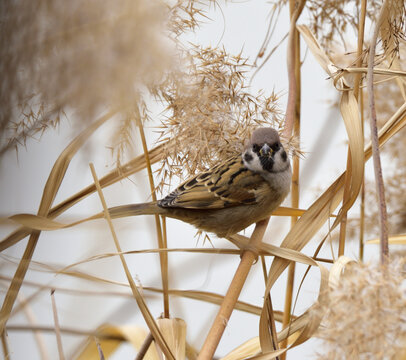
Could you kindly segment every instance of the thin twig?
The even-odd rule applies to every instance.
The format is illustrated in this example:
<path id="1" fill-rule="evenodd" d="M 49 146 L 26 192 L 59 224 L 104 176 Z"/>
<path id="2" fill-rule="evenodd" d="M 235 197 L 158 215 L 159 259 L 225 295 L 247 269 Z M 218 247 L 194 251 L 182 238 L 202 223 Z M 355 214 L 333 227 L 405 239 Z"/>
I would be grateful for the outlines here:
<path id="1" fill-rule="evenodd" d="M 63 351 L 62 341 L 61 337 L 60 326 L 58 316 L 55 299 L 54 294 L 54 290 L 51 290 L 51 298 L 53 314 L 55 326 L 55 332 L 59 357 L 60 360 L 64 360 L 65 359 Z"/>
<path id="2" fill-rule="evenodd" d="M 256 249 L 261 242 L 267 226 L 269 219 L 267 219 L 257 223 L 254 231 L 250 239 L 249 247 L 243 252 L 240 263 L 233 278 L 226 294 L 216 317 L 198 357 L 198 360 L 203 360 L 212 359 L 214 355 L 223 333 L 237 301 L 252 265 L 255 261 L 257 257 Z"/>
<path id="3" fill-rule="evenodd" d="M 379 148 L 376 110 L 375 105 L 373 80 L 374 76 L 373 72 L 376 48 L 378 35 L 389 1 L 385 0 L 383 4 L 376 24 L 374 30 L 370 45 L 368 63 L 367 81 L 368 95 L 368 100 L 370 112 L 370 123 L 371 139 L 376 189 L 378 197 L 380 233 L 380 256 L 382 264 L 386 264 L 389 253 L 388 241 L 387 214 L 384 186 Z"/>
<path id="4" fill-rule="evenodd" d="M 145 356 L 153 340 L 153 337 L 151 333 L 149 333 L 145 339 L 141 347 L 138 352 L 136 357 L 135 360 L 142 360 Z"/>

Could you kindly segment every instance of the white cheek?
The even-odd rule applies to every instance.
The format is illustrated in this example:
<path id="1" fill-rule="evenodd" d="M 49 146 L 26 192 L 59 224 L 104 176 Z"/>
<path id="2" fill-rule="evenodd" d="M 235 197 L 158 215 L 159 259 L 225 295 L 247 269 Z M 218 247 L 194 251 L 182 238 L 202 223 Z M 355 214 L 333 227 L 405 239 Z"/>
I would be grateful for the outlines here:
<path id="1" fill-rule="evenodd" d="M 252 171 L 257 172 L 262 172 L 263 170 L 262 166 L 258 157 L 256 153 L 254 153 L 250 148 L 243 153 L 242 157 L 245 167 Z M 248 162 L 245 159 L 245 154 L 247 154 L 251 156 L 252 158 L 252 160 Z"/>
<path id="2" fill-rule="evenodd" d="M 273 171 L 277 171 L 276 172 L 283 170 L 287 167 L 289 160 L 283 161 L 282 154 L 283 151 L 277 151 L 279 152 L 275 153 L 274 160 Z"/>

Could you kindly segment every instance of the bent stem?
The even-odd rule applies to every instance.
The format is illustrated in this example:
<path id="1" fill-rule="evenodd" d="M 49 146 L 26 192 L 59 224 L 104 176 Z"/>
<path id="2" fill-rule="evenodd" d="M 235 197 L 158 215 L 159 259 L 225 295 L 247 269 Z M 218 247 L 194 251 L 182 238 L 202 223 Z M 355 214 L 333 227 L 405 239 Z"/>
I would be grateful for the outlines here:
<path id="1" fill-rule="evenodd" d="M 246 249 L 242 254 L 240 263 L 232 280 L 216 317 L 199 354 L 198 360 L 203 360 L 212 359 L 235 306 L 252 265 L 257 259 L 257 250 L 262 240 L 270 218 L 257 223 Z"/>

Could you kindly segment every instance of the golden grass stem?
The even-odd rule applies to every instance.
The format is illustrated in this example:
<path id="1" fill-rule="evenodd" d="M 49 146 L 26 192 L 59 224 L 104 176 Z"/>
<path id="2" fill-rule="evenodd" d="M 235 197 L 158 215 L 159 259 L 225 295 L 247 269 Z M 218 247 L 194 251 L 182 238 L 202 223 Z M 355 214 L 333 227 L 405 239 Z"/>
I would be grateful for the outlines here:
<path id="1" fill-rule="evenodd" d="M 121 254 L 122 251 L 111 220 L 106 202 L 95 171 L 94 165 L 91 163 L 89 164 L 96 187 L 99 196 L 103 207 L 104 213 L 110 229 L 116 248 L 119 253 L 120 259 L 128 281 L 141 312 L 157 344 L 168 359 L 174 360 L 174 357 L 169 348 L 159 329 L 146 304 L 142 296 L 137 287 L 126 262 L 123 254 Z"/>
<path id="2" fill-rule="evenodd" d="M 295 37 L 296 29 L 296 23 L 304 7 L 306 0 L 301 0 L 295 9 L 291 11 L 290 27 L 289 31 L 288 44 L 287 65 L 289 86 L 288 95 L 288 99 L 286 113 L 285 126 L 283 132 L 283 136 L 286 138 L 290 138 L 293 130 L 295 119 L 296 106 L 297 88 L 297 83 L 295 71 L 296 45 Z"/>
<path id="3" fill-rule="evenodd" d="M 77 336 L 93 336 L 99 339 L 107 339 L 127 341 L 124 337 L 120 335 L 115 336 L 103 334 L 96 331 L 92 331 L 80 330 L 72 328 L 61 327 L 60 330 L 61 333 L 66 334 Z M 30 325 L 7 325 L 7 331 L 27 331 L 34 332 L 55 333 L 55 327 L 49 326 L 42 326 L 38 325 L 34 326 Z"/>
<path id="4" fill-rule="evenodd" d="M 365 177 L 364 177 L 362 182 L 360 199 L 360 221 L 359 244 L 359 258 L 362 263 L 364 259 L 364 243 L 365 221 Z M 360 103 L 360 111 L 362 128 L 362 132 L 364 135 L 364 94 L 363 90 L 361 90 L 359 95 Z"/>
<path id="5" fill-rule="evenodd" d="M 358 39 L 357 54 L 356 67 L 359 68 L 362 66 L 362 57 L 364 38 L 364 33 L 366 13 L 366 0 L 362 0 L 361 5 L 361 9 L 359 22 L 358 27 Z M 352 161 L 350 148 L 348 145 L 347 162 L 347 169 L 345 177 L 345 184 L 343 198 L 343 204 L 347 202 L 349 198 L 350 194 L 351 176 Z M 347 220 L 347 211 L 343 216 L 340 224 L 339 243 L 338 256 L 344 255 L 346 234 Z M 361 73 L 356 73 L 354 80 L 354 97 L 358 100 L 359 93 L 361 81 Z"/>
<path id="6" fill-rule="evenodd" d="M 357 56 L 356 67 L 362 67 L 362 56 L 364 40 L 365 23 L 366 15 L 366 10 L 367 0 L 361 0 L 361 9 L 358 27 L 358 37 Z M 364 234 L 365 212 L 364 210 L 365 206 L 365 191 L 364 187 L 365 183 L 364 178 L 363 180 L 360 192 L 361 192 L 360 199 L 360 227 L 359 250 L 359 256 L 361 261 L 363 261 L 364 239 Z M 354 95 L 359 103 L 362 129 L 362 133 L 364 136 L 364 108 L 363 93 L 362 88 L 360 92 L 360 86 L 362 85 L 361 74 L 357 73 L 354 80 Z"/>
<path id="7" fill-rule="evenodd" d="M 269 219 L 267 219 L 257 223 L 249 243 L 249 247 L 243 252 L 240 263 L 232 280 L 217 315 L 200 352 L 197 360 L 203 360 L 212 359 L 214 355 L 223 333 L 237 301 L 252 265 L 255 261 L 257 257 L 256 249 L 261 242 L 265 232 Z"/>
<path id="8" fill-rule="evenodd" d="M 358 37 L 357 54 L 356 67 L 358 68 L 362 66 L 362 56 L 364 40 L 365 21 L 366 17 L 366 10 L 367 0 L 361 0 L 361 9 L 359 21 L 358 26 Z M 354 95 L 357 100 L 359 99 L 359 93 L 361 82 L 361 73 L 356 73 L 354 80 Z"/>
<path id="9" fill-rule="evenodd" d="M 168 319 L 170 315 L 169 306 L 169 299 L 168 290 L 169 286 L 168 271 L 168 257 L 167 253 L 163 252 L 159 254 L 160 260 L 161 276 L 163 292 L 164 317 Z M 157 201 L 155 190 L 154 180 L 152 172 L 151 163 L 150 159 L 143 126 L 140 116 L 138 108 L 136 110 L 136 119 L 140 134 L 145 157 L 146 165 L 150 187 L 151 194 L 153 201 Z M 159 249 L 167 248 L 166 236 L 163 235 L 159 214 L 155 214 L 156 233 L 157 235 Z"/>
<path id="10" fill-rule="evenodd" d="M 4 359 L 10 359 L 10 355 L 7 338 L 6 332 L 3 332 L 1 335 L 1 340 L 3 353 Z"/>
<path id="11" fill-rule="evenodd" d="M 293 63 L 295 75 L 294 79 L 295 83 L 296 96 L 295 97 L 295 107 L 293 133 L 296 138 L 300 139 L 300 125 L 301 103 L 301 62 L 300 58 L 301 54 L 300 49 L 300 38 L 297 30 L 295 27 L 294 34 L 294 47 L 295 49 Z M 295 262 L 291 262 L 288 269 L 288 274 L 285 293 L 284 313 L 283 314 L 282 329 L 285 329 L 289 325 L 291 318 L 295 272 Z M 291 204 L 299 205 L 299 176 L 300 162 L 298 156 L 293 156 L 291 188 Z M 295 0 L 289 0 L 289 8 L 291 18 L 294 14 L 295 6 Z M 286 348 L 288 344 L 288 340 L 287 338 L 281 342 L 281 348 Z M 296 223 L 298 218 L 295 216 L 291 218 L 291 228 Z M 286 352 L 280 355 L 280 360 L 285 360 L 287 356 Z"/>
<path id="12" fill-rule="evenodd" d="M 59 357 L 60 360 L 64 360 L 65 359 L 63 351 L 62 340 L 61 336 L 59 320 L 56 305 L 54 293 L 56 291 L 52 290 L 51 291 L 51 301 L 52 305 L 53 315 L 55 326 L 55 332 Z"/>
<path id="13" fill-rule="evenodd" d="M 384 185 L 382 173 L 382 169 L 379 148 L 376 110 L 375 105 L 373 80 L 374 76 L 373 71 L 378 34 L 383 21 L 384 15 L 387 10 L 389 1 L 385 0 L 381 8 L 373 33 L 370 45 L 368 61 L 367 83 L 368 93 L 368 100 L 370 112 L 370 129 L 371 133 L 372 155 L 373 159 L 376 189 L 378 197 L 379 222 L 380 226 L 380 258 L 382 264 L 386 264 L 389 256 L 388 237 L 388 232 L 387 211 L 386 206 Z"/>
<path id="14" fill-rule="evenodd" d="M 151 333 L 149 333 L 145 339 L 141 347 L 138 352 L 136 357 L 135 360 L 142 360 L 145 356 L 149 348 L 152 343 L 153 339 L 153 337 Z"/>
<path id="15" fill-rule="evenodd" d="M 347 203 L 350 197 L 351 182 L 352 172 L 352 162 L 351 151 L 350 146 L 348 146 L 347 155 L 347 163 L 345 175 L 344 186 L 343 200 L 343 204 Z M 342 216 L 340 224 L 339 240 L 338 257 L 343 256 L 345 249 L 346 230 L 347 220 L 347 211 Z"/>

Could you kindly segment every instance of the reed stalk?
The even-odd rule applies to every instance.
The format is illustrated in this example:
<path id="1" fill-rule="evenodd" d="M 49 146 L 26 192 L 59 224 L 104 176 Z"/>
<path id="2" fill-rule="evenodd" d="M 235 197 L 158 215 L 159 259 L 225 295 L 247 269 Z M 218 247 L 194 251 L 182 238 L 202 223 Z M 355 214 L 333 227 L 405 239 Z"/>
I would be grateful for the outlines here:
<path id="1" fill-rule="evenodd" d="M 270 219 L 267 219 L 257 223 L 246 250 L 242 254 L 240 262 L 215 319 L 198 356 L 197 360 L 203 360 L 212 359 L 226 327 L 229 319 L 230 318 L 252 265 L 256 260 L 258 255 L 257 250 L 258 246 L 261 242 Z"/>
<path id="2" fill-rule="evenodd" d="M 372 155 L 373 159 L 376 190 L 378 197 L 379 222 L 380 228 L 380 258 L 382 265 L 387 264 L 389 255 L 388 238 L 388 225 L 384 186 L 380 156 L 376 113 L 374 93 L 374 86 L 373 82 L 374 76 L 373 72 L 378 34 L 382 23 L 384 15 L 389 5 L 389 0 L 385 0 L 381 8 L 373 33 L 371 40 L 368 59 L 367 85 L 368 93 L 368 102 L 370 114 L 370 125 L 372 149 Z"/>
<path id="3" fill-rule="evenodd" d="M 293 134 L 295 138 L 300 139 L 301 88 L 301 71 L 300 48 L 300 39 L 298 31 L 295 28 L 294 35 L 294 43 L 295 49 L 294 56 L 295 86 L 296 93 L 295 100 L 295 109 Z M 288 269 L 288 273 L 285 293 L 284 314 L 283 313 L 282 329 L 285 329 L 289 325 L 291 318 L 295 272 L 295 262 L 291 262 Z M 292 162 L 292 174 L 291 197 L 291 206 L 297 208 L 299 207 L 299 168 L 300 164 L 298 156 L 294 156 Z M 289 6 L 291 18 L 294 14 L 295 1 L 289 0 Z M 291 227 L 293 227 L 297 221 L 298 217 L 296 216 L 291 217 Z M 287 338 L 280 344 L 281 348 L 286 348 L 288 344 L 288 340 Z M 280 360 L 285 360 L 287 356 L 286 352 L 280 355 Z"/>

